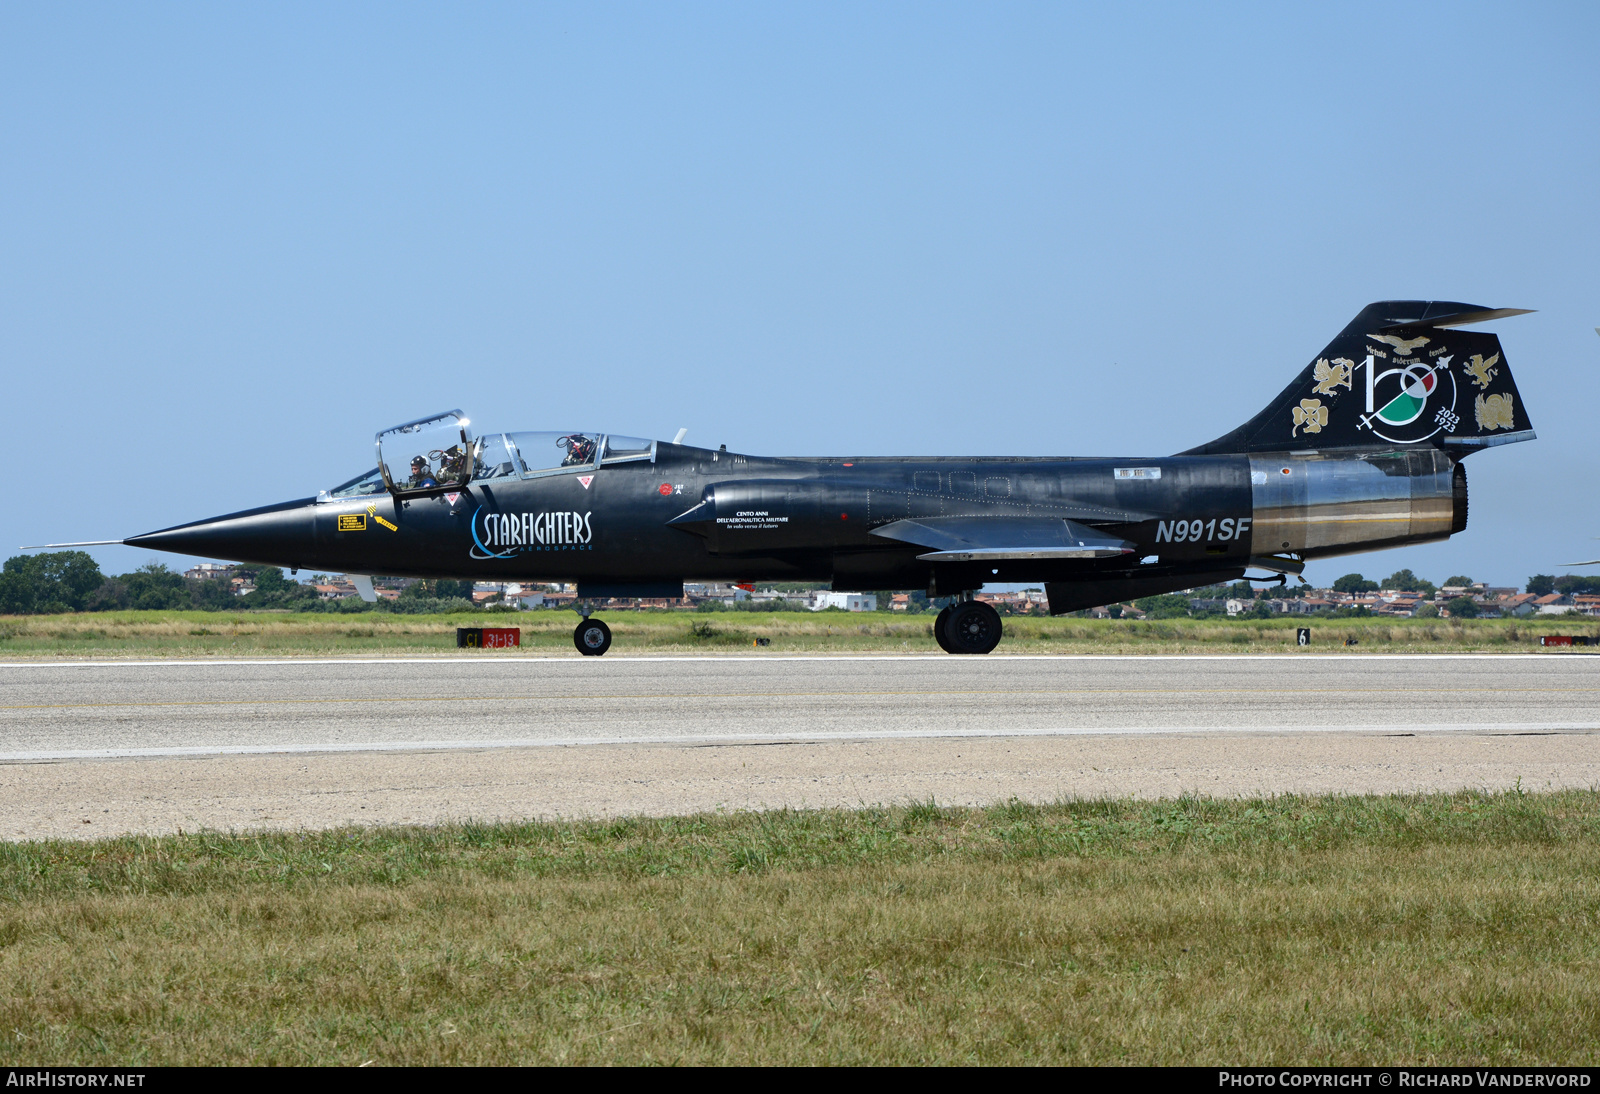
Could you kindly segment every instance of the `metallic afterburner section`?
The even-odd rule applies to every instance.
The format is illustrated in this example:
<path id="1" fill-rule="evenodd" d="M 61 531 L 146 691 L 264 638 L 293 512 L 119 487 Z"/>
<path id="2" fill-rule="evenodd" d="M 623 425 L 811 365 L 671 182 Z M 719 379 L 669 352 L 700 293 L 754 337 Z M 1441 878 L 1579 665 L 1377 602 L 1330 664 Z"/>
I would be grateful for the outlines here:
<path id="1" fill-rule="evenodd" d="M 1259 556 L 1289 551 L 1309 559 L 1402 544 L 1444 539 L 1465 527 L 1466 506 L 1465 469 L 1446 453 L 1432 447 L 1401 451 L 1387 450 L 1363 454 L 1266 454 L 1251 457 L 1253 525 L 1252 553 Z"/>

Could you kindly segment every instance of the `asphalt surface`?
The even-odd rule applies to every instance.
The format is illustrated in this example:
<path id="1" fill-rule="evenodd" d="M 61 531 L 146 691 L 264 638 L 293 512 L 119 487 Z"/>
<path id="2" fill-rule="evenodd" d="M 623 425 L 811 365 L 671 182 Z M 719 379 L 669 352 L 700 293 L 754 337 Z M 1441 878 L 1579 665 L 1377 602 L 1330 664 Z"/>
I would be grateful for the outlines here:
<path id="1" fill-rule="evenodd" d="M 194 828 L 313 827 L 346 823 L 428 823 L 470 817 L 585 816 L 935 799 L 950 803 L 1112 794 L 1367 792 L 1474 787 L 1600 786 L 1600 659 L 1583 655 L 1301 655 L 1274 657 L 925 657 L 328 660 L 0 664 L 0 837 L 84 836 Z"/>
<path id="2" fill-rule="evenodd" d="M 238 661 L 0 665 L 0 761 L 257 751 L 432 748 L 751 740 L 863 739 L 903 736 L 1146 732 L 1489 729 L 1530 731 L 1600 727 L 1600 659 L 1583 656 L 1306 656 L 1279 657 L 894 657 Z"/>

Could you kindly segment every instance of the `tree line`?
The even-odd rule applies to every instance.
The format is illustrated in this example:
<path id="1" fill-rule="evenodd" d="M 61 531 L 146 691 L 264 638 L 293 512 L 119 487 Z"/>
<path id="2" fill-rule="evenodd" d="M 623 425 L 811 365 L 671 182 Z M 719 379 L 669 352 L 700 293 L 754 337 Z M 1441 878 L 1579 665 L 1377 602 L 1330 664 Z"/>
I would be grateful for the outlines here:
<path id="1" fill-rule="evenodd" d="M 0 614 L 46 614 L 125 610 L 202 610 L 279 609 L 333 612 L 391 611 L 409 614 L 473 610 L 471 581 L 419 581 L 405 587 L 397 600 L 368 603 L 356 598 L 323 601 L 313 587 L 289 579 L 278 566 L 241 567 L 218 578 L 190 579 L 160 563 L 150 563 L 130 573 L 105 576 L 93 558 L 81 550 L 12 556 L 0 570 Z M 230 578 L 246 577 L 254 591 L 238 596 Z"/>
<path id="2" fill-rule="evenodd" d="M 471 581 L 436 580 L 412 582 L 397 598 L 369 604 L 355 597 L 323 601 L 313 587 L 288 579 L 280 567 L 240 567 L 219 578 L 190 579 L 160 563 L 151 563 L 125 574 L 105 576 L 91 556 L 78 550 L 13 556 L 0 569 L 0 614 L 50 614 L 120 610 L 202 610 L 279 609 L 332 612 L 386 611 L 408 613 L 492 610 L 473 605 Z M 1265 597 L 1302 597 L 1309 591 L 1306 585 L 1259 591 L 1246 582 L 1142 599 L 1135 605 L 1158 618 L 1195 615 L 1190 599 L 1261 598 L 1256 610 L 1266 614 Z M 1438 586 L 1403 568 L 1380 583 L 1355 572 L 1341 576 L 1331 586 L 1335 591 L 1356 595 L 1388 588 L 1433 597 L 1441 587 L 1469 587 L 1475 582 L 1466 575 L 1454 575 Z M 1600 576 L 1532 575 L 1525 586 L 1529 594 L 1600 594 Z M 782 601 L 742 601 L 723 610 L 770 611 L 786 609 Z M 1462 596 L 1444 604 L 1455 616 L 1476 616 L 1478 605 Z M 912 612 L 936 610 L 945 604 L 918 591 L 911 594 Z M 230 579 L 239 575 L 254 584 L 253 592 L 238 596 Z M 888 609 L 890 590 L 878 592 L 880 608 Z"/>

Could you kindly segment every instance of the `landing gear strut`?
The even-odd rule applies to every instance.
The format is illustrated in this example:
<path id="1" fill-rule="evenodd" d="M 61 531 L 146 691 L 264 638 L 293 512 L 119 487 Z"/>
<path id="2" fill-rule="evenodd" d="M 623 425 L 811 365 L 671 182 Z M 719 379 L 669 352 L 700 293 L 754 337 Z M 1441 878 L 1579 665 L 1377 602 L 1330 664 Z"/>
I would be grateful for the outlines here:
<path id="1" fill-rule="evenodd" d="M 942 610 L 934 624 L 935 637 L 946 652 L 957 654 L 987 654 L 997 647 L 1002 635 L 1002 622 L 998 613 L 986 603 L 972 599 L 965 599 Z"/>

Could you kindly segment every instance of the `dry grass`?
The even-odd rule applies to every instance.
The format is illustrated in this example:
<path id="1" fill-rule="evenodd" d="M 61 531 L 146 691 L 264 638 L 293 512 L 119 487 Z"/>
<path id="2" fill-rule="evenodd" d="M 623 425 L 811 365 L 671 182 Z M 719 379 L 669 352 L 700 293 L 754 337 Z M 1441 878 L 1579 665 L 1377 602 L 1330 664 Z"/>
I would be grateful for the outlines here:
<path id="1" fill-rule="evenodd" d="M 1510 795 L 1011 805 L 985 810 L 898 809 L 608 822 L 0 845 L 0 1028 L 15 1063 L 536 1063 L 746 1062 L 1593 1063 L 1600 1037 L 1600 794 Z"/>
<path id="2" fill-rule="evenodd" d="M 421 616 L 380 613 L 345 615 L 261 611 L 257 612 L 123 612 L 0 618 L 0 658 L 216 656 L 453 655 L 456 627 L 516 625 L 522 629 L 523 653 L 576 655 L 570 636 L 578 618 L 571 612 Z M 614 631 L 616 653 L 716 653 L 766 655 L 789 653 L 938 652 L 931 635 L 931 615 L 815 613 L 702 613 L 617 611 L 601 613 Z M 1000 653 L 1149 653 L 1282 652 L 1295 649 L 1296 619 L 1132 621 L 1008 617 Z M 1556 633 L 1600 636 L 1600 622 L 1575 617 L 1540 621 L 1357 619 L 1311 621 L 1314 652 L 1441 652 L 1539 649 L 1537 636 Z M 770 638 L 770 646 L 753 648 L 756 637 Z M 495 651 L 478 651 L 474 656 L 505 656 Z"/>

